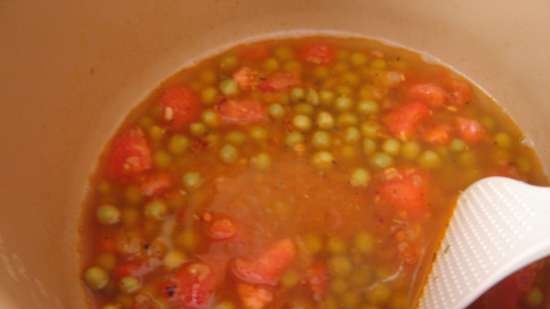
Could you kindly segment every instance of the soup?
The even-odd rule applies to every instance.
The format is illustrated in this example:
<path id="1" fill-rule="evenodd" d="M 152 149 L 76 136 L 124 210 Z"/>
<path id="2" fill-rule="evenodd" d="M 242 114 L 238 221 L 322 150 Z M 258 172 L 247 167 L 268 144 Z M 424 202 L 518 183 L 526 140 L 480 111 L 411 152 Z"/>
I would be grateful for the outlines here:
<path id="1" fill-rule="evenodd" d="M 460 191 L 484 176 L 499 175 L 516 178 L 535 184 L 547 184 L 537 158 L 514 123 L 491 100 L 458 75 L 411 52 L 362 39 L 313 37 L 265 41 L 238 46 L 186 69 L 167 80 L 127 117 L 100 159 L 83 217 L 82 239 L 83 279 L 90 293 L 92 307 L 105 309 L 200 308 L 231 309 L 309 308 L 342 309 L 413 308 L 417 302 L 434 255 Z M 543 307 L 544 301 L 543 262 L 539 262 L 507 279 L 472 305 L 476 308 Z"/>

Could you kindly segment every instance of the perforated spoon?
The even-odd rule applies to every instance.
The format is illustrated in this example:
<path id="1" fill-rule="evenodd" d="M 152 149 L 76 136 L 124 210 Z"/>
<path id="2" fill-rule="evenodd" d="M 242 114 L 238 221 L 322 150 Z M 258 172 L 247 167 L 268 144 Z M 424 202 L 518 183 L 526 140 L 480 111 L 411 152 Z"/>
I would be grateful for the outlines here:
<path id="1" fill-rule="evenodd" d="M 447 230 L 420 300 L 419 309 L 464 309 L 492 286 L 507 276 L 527 265 L 550 254 L 550 188 L 537 187 L 504 177 L 490 177 L 481 180 L 468 187 L 461 195 Z"/>

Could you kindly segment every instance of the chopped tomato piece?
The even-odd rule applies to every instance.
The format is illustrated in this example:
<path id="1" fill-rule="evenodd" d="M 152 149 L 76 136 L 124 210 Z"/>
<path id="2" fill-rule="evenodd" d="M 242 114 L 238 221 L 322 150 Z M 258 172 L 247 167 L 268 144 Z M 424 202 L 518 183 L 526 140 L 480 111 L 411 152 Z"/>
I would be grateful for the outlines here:
<path id="1" fill-rule="evenodd" d="M 220 116 L 225 123 L 243 125 L 261 122 L 267 120 L 267 114 L 265 106 L 258 101 L 250 99 L 244 99 L 242 100 L 232 100 L 226 101 L 222 103 L 218 106 L 218 112 Z"/>
<path id="2" fill-rule="evenodd" d="M 149 144 L 144 133 L 140 128 L 134 127 L 125 130 L 119 133 L 113 140 L 106 156 L 106 175 L 111 180 L 122 183 L 127 182 L 151 168 L 152 164 L 151 151 Z"/>
<path id="3" fill-rule="evenodd" d="M 241 58 L 245 60 L 252 61 L 259 61 L 264 60 L 269 57 L 270 53 L 269 48 L 264 44 L 256 44 L 252 45 L 244 46 L 238 53 Z"/>
<path id="4" fill-rule="evenodd" d="M 285 90 L 298 85 L 301 83 L 300 77 L 297 73 L 287 72 L 278 72 L 272 74 L 265 79 L 259 86 L 260 90 L 264 91 L 264 92 Z"/>
<path id="5" fill-rule="evenodd" d="M 336 59 L 336 54 L 335 50 L 333 46 L 326 43 L 317 43 L 313 44 L 310 44 L 303 47 L 300 52 L 300 58 L 304 61 L 310 63 L 319 65 L 332 63 Z"/>
<path id="6" fill-rule="evenodd" d="M 198 97 L 192 89 L 184 86 L 178 86 L 176 87 L 167 88 L 162 95 L 159 104 L 161 106 L 162 110 L 163 119 L 170 128 L 174 130 L 178 130 L 183 128 L 199 118 L 201 110 L 201 105 Z"/>
<path id="7" fill-rule="evenodd" d="M 307 282 L 312 293 L 314 301 L 321 301 L 323 298 L 327 290 L 327 284 L 328 276 L 327 267 L 324 262 L 318 261 L 313 264 L 310 268 L 308 272 Z"/>
<path id="8" fill-rule="evenodd" d="M 216 281 L 213 273 L 210 267 L 206 264 L 199 262 L 191 262 L 182 266 L 173 277 L 162 283 L 161 288 L 162 295 L 171 303 L 176 307 L 195 308 L 208 308 L 212 301 L 215 289 Z"/>
<path id="9" fill-rule="evenodd" d="M 255 259 L 250 259 L 238 258 L 233 261 L 232 266 L 232 272 L 237 278 L 245 282 L 253 284 L 263 284 L 272 286 L 276 285 L 284 272 L 290 265 L 294 259 L 296 254 L 296 249 L 294 243 L 289 239 L 284 239 L 277 242 L 270 247 L 257 258 Z"/>
<path id="10" fill-rule="evenodd" d="M 237 229 L 234 224 L 231 220 L 226 218 L 221 218 L 223 219 L 218 219 L 213 221 L 210 225 L 208 229 L 207 233 L 210 238 L 214 240 L 223 240 L 231 238 L 236 235 Z"/>
<path id="11" fill-rule="evenodd" d="M 436 145 L 445 145 L 449 143 L 451 138 L 451 133 L 452 129 L 450 125 L 446 124 L 437 124 L 430 127 L 423 132 L 423 140 L 428 143 Z"/>
<path id="12" fill-rule="evenodd" d="M 162 194 L 168 191 L 173 185 L 173 180 L 169 173 L 159 172 L 154 174 L 147 176 L 142 182 L 140 186 L 141 190 L 144 195 L 148 197 L 157 196 Z"/>
<path id="13" fill-rule="evenodd" d="M 113 271 L 114 276 L 117 278 L 121 278 L 127 276 L 131 276 L 135 277 L 140 278 L 155 270 L 161 265 L 161 261 L 157 259 L 148 259 L 146 260 L 136 260 L 117 265 Z"/>
<path id="14" fill-rule="evenodd" d="M 255 70 L 248 67 L 243 67 L 233 74 L 233 77 L 241 89 L 245 90 L 249 90 L 253 89 L 258 85 L 259 79 L 259 73 Z"/>
<path id="15" fill-rule="evenodd" d="M 487 140 L 487 133 L 485 129 L 477 120 L 460 117 L 456 117 L 456 123 L 458 131 L 461 138 L 467 142 L 472 143 L 476 143 L 481 142 Z"/>
<path id="16" fill-rule="evenodd" d="M 265 288 L 259 286 L 255 286 L 247 284 L 239 283 L 237 286 L 237 292 L 243 304 L 245 309 L 262 309 L 273 300 L 273 293 L 269 290 Z"/>
<path id="17" fill-rule="evenodd" d="M 388 112 L 382 119 L 383 123 L 391 134 L 397 137 L 406 139 L 414 136 L 416 130 L 419 125 L 430 113 L 430 111 L 426 105 L 417 101 L 406 103 L 395 108 Z"/>
<path id="18" fill-rule="evenodd" d="M 447 94 L 445 90 L 441 87 L 433 83 L 420 83 L 414 85 L 409 88 L 407 93 L 409 98 L 413 100 L 417 100 L 422 102 L 433 108 L 443 107 L 446 102 Z"/>
<path id="19" fill-rule="evenodd" d="M 458 106 L 462 106 L 472 99 L 473 94 L 472 90 L 470 86 L 466 81 L 455 79 L 451 79 L 448 83 L 447 87 L 449 94 L 449 102 L 454 105 Z"/>
<path id="20" fill-rule="evenodd" d="M 428 200 L 428 180 L 426 175 L 417 169 L 413 168 L 403 168 L 399 169 L 393 168 L 383 172 L 382 180 L 376 190 L 376 200 L 385 205 L 392 207 L 398 211 L 403 211 L 413 218 L 418 218 L 423 216 L 427 212 Z"/>

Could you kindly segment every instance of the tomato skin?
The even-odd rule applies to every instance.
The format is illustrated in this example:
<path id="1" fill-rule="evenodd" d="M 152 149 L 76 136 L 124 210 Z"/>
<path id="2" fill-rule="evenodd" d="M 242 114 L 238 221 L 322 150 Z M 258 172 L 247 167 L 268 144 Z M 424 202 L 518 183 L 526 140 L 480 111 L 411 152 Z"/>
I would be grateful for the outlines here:
<path id="1" fill-rule="evenodd" d="M 161 284 L 161 293 L 166 299 L 176 307 L 200 309 L 209 307 L 213 299 L 216 283 L 213 272 L 208 265 L 200 262 L 191 262 L 185 264 L 178 270 L 176 274 Z"/>
<path id="2" fill-rule="evenodd" d="M 152 167 L 151 149 L 144 133 L 139 127 L 131 127 L 121 132 L 114 138 L 106 155 L 106 175 L 109 179 L 118 183 L 126 183 L 131 181 Z"/>
<path id="3" fill-rule="evenodd" d="M 175 86 L 165 89 L 160 99 L 159 104 L 162 109 L 163 119 L 168 127 L 173 130 L 181 130 L 191 123 L 199 119 L 201 110 L 201 105 L 198 97 L 191 88 L 184 86 Z"/>
<path id="4" fill-rule="evenodd" d="M 286 269 L 290 266 L 296 255 L 296 249 L 294 243 L 289 239 L 284 239 L 277 242 L 271 246 L 256 259 L 250 259 L 238 258 L 234 260 L 231 266 L 232 272 L 236 278 L 245 282 L 253 284 L 260 284 L 272 286 L 276 285 Z"/>
<path id="5" fill-rule="evenodd" d="M 315 43 L 313 44 L 309 44 L 303 47 L 300 51 L 299 56 L 302 61 L 313 64 L 319 65 L 323 65 L 330 64 L 335 61 L 336 55 L 335 48 L 331 45 L 326 43 Z"/>
<path id="6" fill-rule="evenodd" d="M 443 107 L 447 100 L 447 94 L 445 90 L 441 87 L 434 83 L 419 83 L 411 86 L 407 91 L 407 95 L 409 99 L 421 101 L 431 107 L 436 108 Z"/>
<path id="7" fill-rule="evenodd" d="M 398 106 L 391 110 L 385 115 L 383 117 L 382 121 L 391 134 L 399 138 L 408 139 L 415 135 L 417 128 L 426 117 L 429 116 L 430 112 L 429 108 L 424 104 L 418 101 L 413 101 Z"/>
<path id="8" fill-rule="evenodd" d="M 450 142 L 451 138 L 452 128 L 449 124 L 436 124 L 424 130 L 422 137 L 425 142 L 435 145 L 446 145 Z"/>
<path id="9" fill-rule="evenodd" d="M 485 129 L 477 120 L 461 117 L 456 117 L 456 126 L 460 137 L 467 142 L 474 144 L 482 142 L 487 140 L 487 133 Z"/>
<path id="10" fill-rule="evenodd" d="M 324 297 L 327 291 L 328 271 L 327 267 L 325 263 L 321 261 L 317 261 L 310 267 L 307 276 L 307 283 L 312 293 L 314 301 L 321 301 Z"/>
<path id="11" fill-rule="evenodd" d="M 238 52 L 239 57 L 242 59 L 255 62 L 256 61 L 261 61 L 266 59 L 270 56 L 270 52 L 268 46 L 264 44 L 252 44 L 254 45 L 250 45 L 242 47 Z"/>
<path id="12" fill-rule="evenodd" d="M 264 92 L 272 92 L 286 90 L 290 88 L 298 85 L 301 83 L 301 79 L 297 73 L 289 72 L 276 72 L 267 77 L 268 78 L 259 84 L 259 89 Z"/>
<path id="13" fill-rule="evenodd" d="M 234 223 L 230 219 L 226 218 L 221 218 L 213 221 L 208 228 L 207 233 L 208 237 L 213 240 L 224 240 L 232 238 L 237 233 L 237 229 Z"/>
<path id="14" fill-rule="evenodd" d="M 140 188 L 143 194 L 147 197 L 152 197 L 161 195 L 167 192 L 173 185 L 173 181 L 171 175 L 167 173 L 163 172 L 159 172 L 148 176 L 144 178 L 140 185 Z"/>
<path id="15" fill-rule="evenodd" d="M 132 276 L 137 278 L 141 278 L 156 269 L 161 265 L 161 261 L 157 259 L 144 259 L 146 260 L 140 259 L 142 260 L 135 260 L 127 262 L 117 265 L 113 271 L 114 276 L 118 279 L 122 278 L 126 276 Z"/>
<path id="16" fill-rule="evenodd" d="M 237 71 L 233 74 L 233 78 L 237 83 L 238 84 L 240 89 L 245 90 L 250 90 L 255 89 L 259 82 L 259 73 L 255 70 L 248 67 L 242 67 Z"/>
<path id="17" fill-rule="evenodd" d="M 429 183 L 427 175 L 415 168 L 395 168 L 384 171 L 379 184 L 376 188 L 376 194 L 375 201 L 391 207 L 398 211 L 403 211 L 413 218 L 420 218 L 426 215 L 428 211 L 428 195 Z"/>
<path id="18" fill-rule="evenodd" d="M 249 99 L 245 99 L 241 100 L 229 100 L 221 103 L 218 107 L 217 111 L 222 120 L 227 124 L 245 125 L 262 122 L 267 120 L 267 112 L 264 105 L 258 101 Z"/>

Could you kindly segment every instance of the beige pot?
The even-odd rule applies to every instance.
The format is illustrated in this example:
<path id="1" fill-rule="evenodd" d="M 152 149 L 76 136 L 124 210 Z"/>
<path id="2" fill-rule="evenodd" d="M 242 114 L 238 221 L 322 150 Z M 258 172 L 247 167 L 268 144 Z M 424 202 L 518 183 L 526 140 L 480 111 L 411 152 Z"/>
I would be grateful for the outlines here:
<path id="1" fill-rule="evenodd" d="M 221 46 L 255 36 L 300 29 L 313 30 L 335 30 L 386 39 L 435 56 L 471 78 L 500 102 L 533 141 L 544 162 L 550 162 L 550 140 L 546 134 L 550 127 L 550 2 L 543 0 L 520 2 L 511 0 L 495 1 L 458 0 L 440 1 L 419 0 L 415 1 L 320 0 L 312 1 L 208 0 L 196 1 L 29 1 L 0 1 L 0 37 L 4 38 L 0 52 L 0 99 L 3 109 L 0 115 L 1 152 L 0 195 L 2 200 L 0 219 L 0 308 L 85 308 L 84 296 L 79 279 L 77 244 L 79 210 L 95 161 L 103 145 L 128 111 L 164 78 L 172 74 L 192 59 Z"/>

